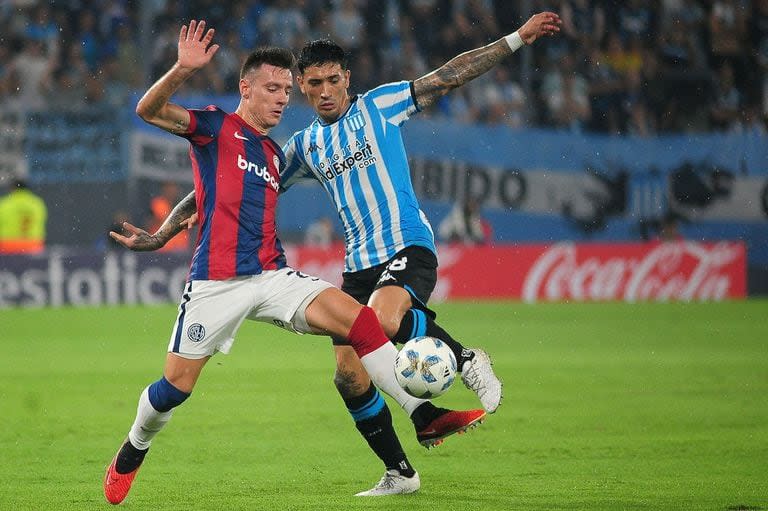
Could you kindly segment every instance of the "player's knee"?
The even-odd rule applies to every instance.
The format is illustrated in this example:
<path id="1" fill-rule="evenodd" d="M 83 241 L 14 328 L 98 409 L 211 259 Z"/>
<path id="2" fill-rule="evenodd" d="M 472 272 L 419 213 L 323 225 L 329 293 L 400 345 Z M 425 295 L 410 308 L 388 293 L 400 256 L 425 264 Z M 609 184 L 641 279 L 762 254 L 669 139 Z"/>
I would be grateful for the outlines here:
<path id="1" fill-rule="evenodd" d="M 386 335 L 389 339 L 393 339 L 396 335 L 399 329 L 399 322 L 395 320 L 388 321 L 382 322 L 382 327 Z"/>
<path id="2" fill-rule="evenodd" d="M 358 358 L 362 358 L 369 354 L 378 350 L 389 343 L 389 339 L 384 332 L 377 316 L 372 308 L 367 306 L 363 306 L 358 309 L 358 314 L 352 326 L 349 330 L 346 337 L 352 347 Z"/>
<path id="3" fill-rule="evenodd" d="M 401 315 L 388 310 L 378 309 L 376 307 L 372 307 L 385 334 L 391 340 L 397 333 L 400 327 L 400 324 L 402 317 Z"/>
<path id="4" fill-rule="evenodd" d="M 148 398 L 153 408 L 159 412 L 167 412 L 184 402 L 190 395 L 190 393 L 184 392 L 174 386 L 164 377 L 149 386 L 148 391 Z"/>

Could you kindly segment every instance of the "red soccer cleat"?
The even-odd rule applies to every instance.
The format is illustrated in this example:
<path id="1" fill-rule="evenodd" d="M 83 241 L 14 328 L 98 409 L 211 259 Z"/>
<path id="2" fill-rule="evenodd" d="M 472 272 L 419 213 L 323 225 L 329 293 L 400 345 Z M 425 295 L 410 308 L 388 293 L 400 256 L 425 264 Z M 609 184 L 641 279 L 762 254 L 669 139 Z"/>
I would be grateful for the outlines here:
<path id="1" fill-rule="evenodd" d="M 112 504 L 119 504 L 125 499 L 138 472 L 140 465 L 135 469 L 129 473 L 125 474 L 121 474 L 116 471 L 116 464 L 117 456 L 116 454 L 106 471 L 103 484 L 104 494 L 108 502 Z"/>
<path id="2" fill-rule="evenodd" d="M 484 410 L 476 409 L 475 410 L 457 411 L 449 411 L 435 419 L 426 427 L 422 430 L 417 432 L 417 439 L 421 445 L 429 449 L 441 444 L 446 437 L 456 433 L 465 433 L 468 429 L 477 427 L 484 420 L 486 413 Z"/>

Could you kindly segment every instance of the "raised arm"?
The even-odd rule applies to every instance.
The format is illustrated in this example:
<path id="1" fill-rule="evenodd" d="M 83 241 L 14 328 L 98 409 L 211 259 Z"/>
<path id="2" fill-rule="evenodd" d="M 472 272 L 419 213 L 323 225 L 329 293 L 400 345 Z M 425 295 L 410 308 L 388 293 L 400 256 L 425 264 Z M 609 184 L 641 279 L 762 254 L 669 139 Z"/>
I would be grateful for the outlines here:
<path id="1" fill-rule="evenodd" d="M 168 72 L 152 85 L 137 104 L 136 113 L 147 122 L 172 133 L 185 133 L 190 123 L 190 113 L 184 108 L 169 102 L 170 98 L 191 75 L 209 62 L 220 46 L 211 43 L 214 33 L 214 29 L 205 30 L 205 21 L 197 22 L 193 19 L 188 26 L 182 26 L 179 37 L 177 61 Z"/>
<path id="2" fill-rule="evenodd" d="M 174 236 L 186 228 L 191 228 L 197 221 L 195 195 L 192 191 L 176 205 L 155 233 L 151 234 L 127 222 L 123 224 L 124 230 L 131 236 L 125 236 L 110 230 L 109 235 L 117 242 L 133 251 L 154 251 L 160 249 Z"/>
<path id="3" fill-rule="evenodd" d="M 534 15 L 517 31 L 498 40 L 486 46 L 462 53 L 439 68 L 414 81 L 414 90 L 416 102 L 421 109 L 432 104 L 440 97 L 446 94 L 453 89 L 459 87 L 493 68 L 500 61 L 513 53 L 524 44 L 530 45 L 540 37 L 553 35 L 560 31 L 561 20 L 557 14 L 550 12 L 543 12 Z"/>

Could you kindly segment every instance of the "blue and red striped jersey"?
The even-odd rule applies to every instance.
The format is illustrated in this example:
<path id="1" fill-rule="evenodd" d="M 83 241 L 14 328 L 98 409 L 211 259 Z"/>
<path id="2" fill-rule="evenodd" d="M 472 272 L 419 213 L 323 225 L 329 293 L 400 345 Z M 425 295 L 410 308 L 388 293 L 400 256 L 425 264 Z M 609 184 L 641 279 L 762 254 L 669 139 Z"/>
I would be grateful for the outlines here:
<path id="1" fill-rule="evenodd" d="M 270 138 L 254 130 L 238 114 L 225 112 L 213 105 L 203 110 L 189 109 L 191 118 L 188 132 L 183 136 L 191 142 L 190 153 L 194 174 L 195 193 L 199 228 L 188 280 L 224 280 L 238 276 L 258 274 L 266 270 L 280 269 L 286 266 L 284 251 L 276 234 L 276 208 L 279 188 L 280 170 L 285 166 L 285 157 L 279 146 Z"/>

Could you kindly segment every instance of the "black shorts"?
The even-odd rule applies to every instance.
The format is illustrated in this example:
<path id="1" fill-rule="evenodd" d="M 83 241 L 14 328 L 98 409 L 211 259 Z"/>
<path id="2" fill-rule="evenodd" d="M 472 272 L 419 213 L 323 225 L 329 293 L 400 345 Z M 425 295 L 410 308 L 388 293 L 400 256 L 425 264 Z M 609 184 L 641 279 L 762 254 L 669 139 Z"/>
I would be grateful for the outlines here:
<path id="1" fill-rule="evenodd" d="M 420 246 L 409 246 L 397 253 L 393 258 L 379 265 L 356 272 L 343 272 L 343 283 L 341 289 L 362 304 L 366 304 L 375 290 L 387 286 L 396 286 L 404 288 L 412 297 L 413 307 L 420 309 L 434 319 L 437 315 L 427 307 L 427 303 L 436 285 L 438 264 L 436 255 L 428 249 Z M 334 337 L 334 345 L 349 345 L 346 340 Z"/>

